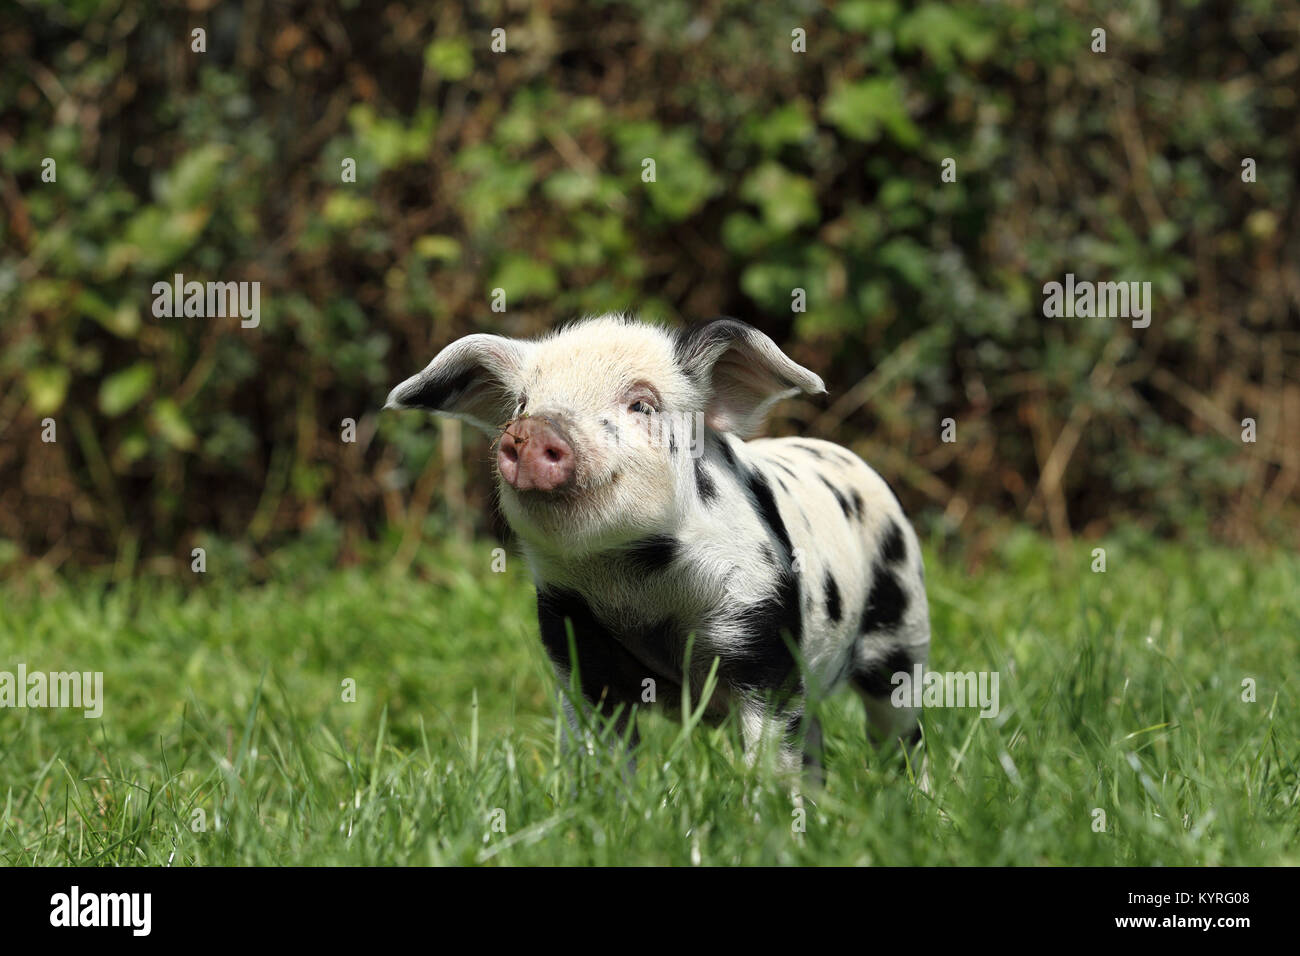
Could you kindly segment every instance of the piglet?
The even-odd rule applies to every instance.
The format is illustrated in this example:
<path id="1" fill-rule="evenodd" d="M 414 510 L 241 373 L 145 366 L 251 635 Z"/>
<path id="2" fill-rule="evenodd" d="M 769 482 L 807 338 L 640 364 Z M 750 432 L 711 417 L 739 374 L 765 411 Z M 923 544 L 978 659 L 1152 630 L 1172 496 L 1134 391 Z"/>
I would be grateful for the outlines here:
<path id="1" fill-rule="evenodd" d="M 532 342 L 476 333 L 446 346 L 426 368 L 392 389 L 386 407 L 422 409 L 464 420 L 493 436 L 501 511 L 517 535 L 535 583 L 541 639 L 563 689 L 570 686 L 574 663 L 582 700 L 564 699 L 570 723 L 577 727 L 575 706 L 614 716 L 618 727 L 635 738 L 634 709 L 680 714 L 684 685 L 710 722 L 737 710 L 748 758 L 770 747 L 784 769 L 819 763 L 821 731 L 808 705 L 848 683 L 863 698 L 870 739 L 915 744 L 919 738 L 918 712 L 890 702 L 895 683 L 928 658 L 929 626 L 922 559 L 916 535 L 887 483 L 856 455 L 833 443 L 804 437 L 750 440 L 773 405 L 787 396 L 824 394 L 823 380 L 785 355 L 767 335 L 726 317 L 678 332 L 613 315 L 579 321 Z M 707 702 L 699 697 L 716 662 L 716 681 Z"/>

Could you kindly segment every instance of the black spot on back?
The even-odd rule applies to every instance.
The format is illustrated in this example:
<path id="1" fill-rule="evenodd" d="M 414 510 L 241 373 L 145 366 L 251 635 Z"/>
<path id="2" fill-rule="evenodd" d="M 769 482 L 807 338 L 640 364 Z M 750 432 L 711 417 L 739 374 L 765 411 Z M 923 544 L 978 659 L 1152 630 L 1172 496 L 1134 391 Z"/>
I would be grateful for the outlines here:
<path id="1" fill-rule="evenodd" d="M 860 493 L 857 489 L 851 489 L 851 500 L 857 517 L 861 518 L 864 514 L 865 506 L 863 499 Z"/>
<path id="2" fill-rule="evenodd" d="M 890 696 L 894 686 L 892 679 L 894 674 L 901 672 L 911 674 L 914 661 L 904 648 L 894 647 L 883 659 L 854 672 L 852 679 L 855 686 L 869 696 L 878 698 Z"/>
<path id="3" fill-rule="evenodd" d="M 899 625 L 908 605 L 908 599 L 893 571 L 883 565 L 876 565 L 872 585 L 864 606 L 862 615 L 861 632 L 865 634 L 880 630 L 891 629 Z"/>
<path id="4" fill-rule="evenodd" d="M 792 545 L 785 525 L 775 501 L 771 488 L 762 474 L 755 471 L 749 474 L 747 484 L 756 506 L 760 517 L 776 537 L 782 548 L 786 559 L 792 555 Z"/>
<path id="5" fill-rule="evenodd" d="M 860 457 L 848 450 L 837 446 L 835 450 L 835 457 L 837 457 L 849 467 L 854 467 L 865 464 Z"/>
<path id="6" fill-rule="evenodd" d="M 704 463 L 702 456 L 694 460 L 694 471 L 697 490 L 702 501 L 708 504 L 717 498 L 717 488 Z"/>
<path id="7" fill-rule="evenodd" d="M 782 470 L 791 478 L 797 481 L 799 479 L 799 475 L 785 463 L 776 459 L 771 459 L 771 463 L 777 468 Z"/>
<path id="8" fill-rule="evenodd" d="M 792 570 L 783 569 L 778 575 L 776 588 L 772 595 L 748 609 L 743 621 L 751 640 L 724 661 L 727 679 L 742 685 L 760 689 L 791 690 L 797 675 L 797 663 L 787 639 L 798 646 L 802 636 L 802 611 L 798 576 Z"/>
<path id="9" fill-rule="evenodd" d="M 829 618 L 835 622 L 840 622 L 842 615 L 841 595 L 837 584 L 830 571 L 826 572 L 824 584 L 825 597 Z"/>
<path id="10" fill-rule="evenodd" d="M 902 563 L 907 555 L 904 537 L 898 524 L 891 519 L 888 523 L 882 543 L 881 554 L 885 561 L 894 565 Z"/>
<path id="11" fill-rule="evenodd" d="M 676 559 L 679 549 L 679 542 L 672 535 L 658 534 L 642 539 L 628 546 L 623 553 L 626 560 L 633 569 L 644 574 L 651 574 L 665 569 Z"/>
<path id="12" fill-rule="evenodd" d="M 800 443 L 794 446 L 806 452 L 819 460 L 825 460 L 826 456 L 819 448 L 809 445 Z"/>
<path id="13" fill-rule="evenodd" d="M 818 475 L 819 479 L 833 494 L 837 503 L 846 517 L 853 517 L 853 510 L 849 500 L 840 490 L 822 475 Z"/>

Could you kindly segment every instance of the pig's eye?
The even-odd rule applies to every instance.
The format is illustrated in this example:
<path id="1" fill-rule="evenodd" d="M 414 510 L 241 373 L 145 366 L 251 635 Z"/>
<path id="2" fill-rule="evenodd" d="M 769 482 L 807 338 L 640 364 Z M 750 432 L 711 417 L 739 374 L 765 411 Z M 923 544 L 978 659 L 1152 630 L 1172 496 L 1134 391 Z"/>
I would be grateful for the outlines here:
<path id="1" fill-rule="evenodd" d="M 526 409 L 527 405 L 527 396 L 521 396 L 514 413 L 514 418 L 520 417 Z"/>
<path id="2" fill-rule="evenodd" d="M 651 405 L 649 401 L 643 399 L 639 399 L 629 405 L 629 411 L 648 415 L 655 413 L 655 408 Z"/>

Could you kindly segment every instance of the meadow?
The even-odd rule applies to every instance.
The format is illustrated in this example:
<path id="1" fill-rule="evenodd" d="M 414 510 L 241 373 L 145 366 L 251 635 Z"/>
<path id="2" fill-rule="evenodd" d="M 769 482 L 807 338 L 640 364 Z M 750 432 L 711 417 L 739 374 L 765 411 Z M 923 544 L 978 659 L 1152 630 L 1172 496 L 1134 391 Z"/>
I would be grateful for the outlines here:
<path id="1" fill-rule="evenodd" d="M 861 706 L 849 692 L 825 706 L 827 782 L 795 803 L 788 784 L 741 759 L 738 729 L 643 718 L 637 773 L 625 776 L 617 749 L 573 754 L 557 747 L 553 681 L 536 636 L 533 593 L 520 559 L 493 574 L 493 542 L 449 542 L 420 550 L 408 567 L 369 558 L 344 569 L 290 547 L 252 571 L 232 552 L 212 551 L 207 572 L 184 582 L 152 574 L 22 571 L 0 585 L 0 669 L 104 671 L 105 704 L 99 720 L 66 710 L 0 710 L 0 863 L 11 865 L 542 864 L 1207 865 L 1300 863 L 1300 746 L 1297 709 L 1300 560 L 1295 555 L 1133 540 L 1056 545 L 1017 531 L 980 560 L 927 553 L 935 669 L 999 673 L 1000 713 L 981 719 L 976 709 L 929 709 L 924 720 L 931 792 L 891 755 L 873 753 L 864 740 Z M 1106 548 L 1107 572 L 1092 572 L 1094 546 Z"/>

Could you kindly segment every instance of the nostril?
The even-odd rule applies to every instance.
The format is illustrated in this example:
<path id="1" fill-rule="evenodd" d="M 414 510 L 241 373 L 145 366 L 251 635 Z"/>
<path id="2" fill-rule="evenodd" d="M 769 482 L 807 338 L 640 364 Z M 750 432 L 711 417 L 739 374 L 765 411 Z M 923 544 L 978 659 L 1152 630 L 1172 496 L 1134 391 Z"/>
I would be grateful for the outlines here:
<path id="1" fill-rule="evenodd" d="M 514 462 L 518 460 L 518 450 L 514 442 L 510 441 L 503 441 L 500 445 L 500 450 L 507 460 Z"/>
<path id="2" fill-rule="evenodd" d="M 553 447 L 547 447 L 545 451 L 545 457 L 552 462 L 557 462 L 563 457 L 559 450 Z"/>

